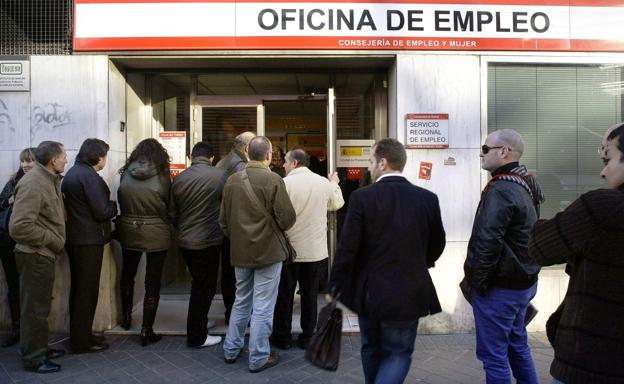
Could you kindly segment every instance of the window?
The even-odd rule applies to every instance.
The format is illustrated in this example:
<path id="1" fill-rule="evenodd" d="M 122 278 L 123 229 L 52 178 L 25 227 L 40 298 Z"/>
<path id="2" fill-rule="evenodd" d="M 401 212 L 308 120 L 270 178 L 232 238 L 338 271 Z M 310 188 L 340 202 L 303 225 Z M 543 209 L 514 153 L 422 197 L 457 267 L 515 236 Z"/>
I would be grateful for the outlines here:
<path id="1" fill-rule="evenodd" d="M 488 66 L 488 133 L 496 130 L 509 128 L 518 131 L 525 139 L 525 151 L 521 161 L 536 175 L 547 199 L 541 210 L 541 218 L 550 218 L 565 208 L 584 192 L 601 187 L 603 183 L 599 175 L 602 165 L 597 151 L 606 128 L 622 120 L 624 65 L 592 65 L 496 64 Z"/>

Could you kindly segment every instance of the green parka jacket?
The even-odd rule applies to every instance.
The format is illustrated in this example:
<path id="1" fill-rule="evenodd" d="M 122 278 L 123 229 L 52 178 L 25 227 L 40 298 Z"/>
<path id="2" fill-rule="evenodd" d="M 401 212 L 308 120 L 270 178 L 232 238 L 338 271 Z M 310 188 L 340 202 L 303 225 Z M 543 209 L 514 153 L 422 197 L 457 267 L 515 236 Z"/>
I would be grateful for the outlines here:
<path id="1" fill-rule="evenodd" d="M 120 229 L 121 244 L 124 249 L 152 252 L 166 250 L 170 248 L 171 234 L 171 228 L 168 216 L 170 187 L 171 183 L 167 175 L 160 174 L 153 164 L 140 160 L 130 164 L 122 176 L 118 192 L 118 200 L 121 212 Z"/>
<path id="2" fill-rule="evenodd" d="M 281 242 L 276 236 L 268 219 L 261 209 L 254 204 L 245 191 L 241 171 L 230 176 L 226 183 L 224 189 L 219 222 L 226 236 L 230 239 L 231 245 L 230 252 L 231 264 L 236 267 L 255 268 L 266 266 L 286 259 L 286 252 Z M 278 226 L 284 231 L 292 227 L 296 219 L 296 214 L 286 190 L 283 179 L 278 175 L 270 171 L 269 167 L 258 161 L 250 161 L 246 168 L 253 191 L 264 205 L 267 211 L 271 213 Z"/>

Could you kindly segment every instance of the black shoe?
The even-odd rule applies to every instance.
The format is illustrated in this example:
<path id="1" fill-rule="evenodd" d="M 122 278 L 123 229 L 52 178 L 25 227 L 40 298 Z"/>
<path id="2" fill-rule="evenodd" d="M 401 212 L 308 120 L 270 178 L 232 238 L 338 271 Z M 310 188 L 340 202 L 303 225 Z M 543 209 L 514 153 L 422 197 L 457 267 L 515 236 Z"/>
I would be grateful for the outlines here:
<path id="1" fill-rule="evenodd" d="M 146 346 L 150 344 L 155 343 L 161 340 L 162 336 L 155 333 L 154 332 L 152 328 L 149 328 L 143 327 L 140 334 L 140 342 L 141 346 Z"/>
<path id="2" fill-rule="evenodd" d="M 13 330 L 3 341 L 1 346 L 4 348 L 12 346 L 16 344 L 20 341 L 20 332 L 18 328 L 17 330 Z"/>
<path id="3" fill-rule="evenodd" d="M 40 374 L 44 374 L 57 372 L 61 370 L 61 365 L 55 363 L 47 359 L 42 362 L 42 363 L 35 367 L 27 368 L 24 370 L 31 372 L 35 372 Z"/>
<path id="4" fill-rule="evenodd" d="M 49 359 L 56 359 L 65 356 L 66 352 L 65 350 L 59 349 L 55 349 L 49 348 L 46 353 L 46 358 Z"/>
<path id="5" fill-rule="evenodd" d="M 242 348 L 234 358 L 228 358 L 224 357 L 224 362 L 227 364 L 234 364 L 241 356 L 243 352 Z"/>
<path id="6" fill-rule="evenodd" d="M 97 345 L 101 345 L 106 343 L 105 337 L 102 335 L 98 335 L 92 334 L 91 336 L 91 340 L 92 344 Z"/>
<path id="7" fill-rule="evenodd" d="M 279 349 L 284 350 L 288 350 L 292 348 L 292 341 L 286 340 L 282 340 L 276 339 L 271 337 L 270 340 L 271 345 L 272 345 Z"/>
<path id="8" fill-rule="evenodd" d="M 107 343 L 103 343 L 101 344 L 93 345 L 87 348 L 81 349 L 72 349 L 72 353 L 75 354 L 95 353 L 104 351 L 108 349 L 109 345 Z"/>
<path id="9" fill-rule="evenodd" d="M 278 352 L 274 351 L 272 351 L 269 356 L 265 364 L 262 366 L 258 368 L 253 369 L 249 368 L 250 373 L 257 373 L 272 367 L 278 364 L 279 360 L 279 356 Z"/>
<path id="10" fill-rule="evenodd" d="M 310 340 L 310 338 L 308 337 L 301 337 L 301 335 L 298 339 L 297 344 L 299 348 L 306 350 L 309 344 Z"/>

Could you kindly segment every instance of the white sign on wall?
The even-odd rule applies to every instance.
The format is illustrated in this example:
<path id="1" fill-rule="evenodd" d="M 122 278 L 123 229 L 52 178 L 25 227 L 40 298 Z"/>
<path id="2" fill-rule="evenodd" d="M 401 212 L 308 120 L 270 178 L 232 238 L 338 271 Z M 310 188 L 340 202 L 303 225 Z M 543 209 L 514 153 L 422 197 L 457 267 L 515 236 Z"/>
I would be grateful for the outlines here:
<path id="1" fill-rule="evenodd" d="M 186 167 L 186 131 L 165 131 L 159 133 L 159 141 L 167 151 L 170 157 L 170 174 L 172 179 L 181 173 Z"/>
<path id="2" fill-rule="evenodd" d="M 368 167 L 372 147 L 376 141 L 372 140 L 336 140 L 336 160 L 337 158 L 336 166 L 340 168 L 347 167 Z"/>
<path id="3" fill-rule="evenodd" d="M 5 59 L 0 56 L 0 91 L 7 91 L 11 92 L 20 91 L 30 91 L 30 62 L 26 59 Z"/>
<path id="4" fill-rule="evenodd" d="M 408 148 L 449 148 L 448 127 L 448 114 L 407 114 L 406 119 L 406 125 L 405 146 Z"/>

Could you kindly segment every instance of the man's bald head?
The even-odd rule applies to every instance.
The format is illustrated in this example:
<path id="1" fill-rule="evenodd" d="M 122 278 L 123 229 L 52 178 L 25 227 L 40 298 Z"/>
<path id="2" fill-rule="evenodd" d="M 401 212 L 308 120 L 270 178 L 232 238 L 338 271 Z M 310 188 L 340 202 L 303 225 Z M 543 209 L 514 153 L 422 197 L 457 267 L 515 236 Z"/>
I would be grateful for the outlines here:
<path id="1" fill-rule="evenodd" d="M 255 133 L 248 131 L 246 131 L 236 136 L 234 140 L 233 146 L 237 151 L 244 152 L 245 148 L 249 145 L 250 141 L 255 137 L 256 137 Z"/>
<path id="2" fill-rule="evenodd" d="M 497 145 L 509 147 L 511 151 L 510 155 L 513 160 L 518 161 L 521 157 L 523 153 L 524 149 L 524 141 L 521 136 L 518 132 L 512 129 L 504 129 L 502 130 L 498 130 L 491 133 L 492 139 Z"/>

